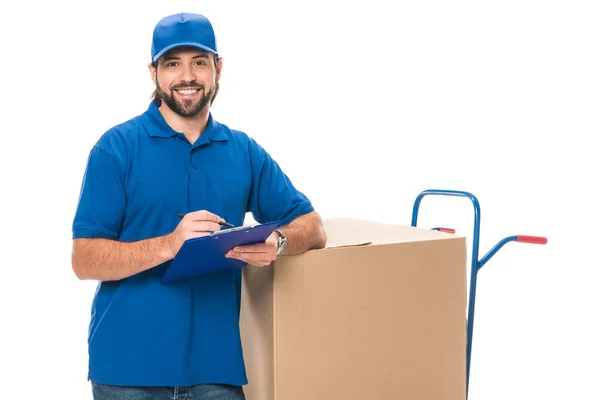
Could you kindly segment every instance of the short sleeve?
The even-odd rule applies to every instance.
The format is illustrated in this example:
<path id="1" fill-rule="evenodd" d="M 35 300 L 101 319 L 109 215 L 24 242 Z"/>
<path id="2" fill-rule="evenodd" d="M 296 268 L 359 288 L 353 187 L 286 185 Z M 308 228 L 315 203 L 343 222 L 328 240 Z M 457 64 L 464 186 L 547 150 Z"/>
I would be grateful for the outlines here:
<path id="1" fill-rule="evenodd" d="M 286 225 L 298 217 L 314 210 L 310 201 L 303 193 L 296 189 L 289 178 L 267 152 L 250 137 L 250 151 L 252 174 L 252 182 L 248 207 L 255 220 L 261 223 L 278 220 L 282 225 Z"/>
<path id="2" fill-rule="evenodd" d="M 97 237 L 111 239 L 118 239 L 125 215 L 126 199 L 123 168 L 119 164 L 116 158 L 96 145 L 91 151 L 88 158 L 72 228 L 73 232 L 73 238 L 90 238 Z"/>

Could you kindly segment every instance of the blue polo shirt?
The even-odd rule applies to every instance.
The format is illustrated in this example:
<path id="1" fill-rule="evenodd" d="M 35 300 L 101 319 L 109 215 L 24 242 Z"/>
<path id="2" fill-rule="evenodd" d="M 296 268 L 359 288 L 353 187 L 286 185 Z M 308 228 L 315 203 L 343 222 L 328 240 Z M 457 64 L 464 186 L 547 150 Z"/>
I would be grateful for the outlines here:
<path id="1" fill-rule="evenodd" d="M 155 103 L 151 103 L 146 112 L 105 132 L 90 152 L 73 225 L 73 238 L 104 238 L 128 242 L 160 236 L 172 232 L 180 221 L 178 214 L 205 209 L 236 225 L 242 225 L 246 212 L 251 212 L 258 223 L 279 220 L 284 224 L 313 210 L 310 200 L 296 189 L 269 154 L 250 137 L 215 121 L 210 114 L 207 128 L 192 146 L 182 133 L 173 130 L 164 120 Z M 89 332 L 89 379 L 103 384 L 142 386 L 184 386 L 204 383 L 242 385 L 247 383 L 238 324 L 240 311 L 241 273 L 239 269 L 163 284 L 160 280 L 168 262 L 123 280 L 99 282 L 93 302 Z"/>

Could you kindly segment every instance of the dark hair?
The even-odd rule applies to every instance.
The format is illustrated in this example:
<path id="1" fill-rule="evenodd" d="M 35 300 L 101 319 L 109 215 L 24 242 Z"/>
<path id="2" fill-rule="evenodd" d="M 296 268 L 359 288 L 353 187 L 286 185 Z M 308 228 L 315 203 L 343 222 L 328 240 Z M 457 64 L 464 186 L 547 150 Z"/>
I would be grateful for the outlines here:
<path id="1" fill-rule="evenodd" d="M 158 96 L 157 89 L 155 89 L 151 95 L 151 99 L 155 102 L 159 100 L 160 100 Z M 221 59 L 217 54 L 213 54 L 213 57 L 215 68 L 217 67 L 218 63 Z M 158 61 L 153 61 L 152 63 L 151 61 L 151 66 L 156 70 L 155 74 L 157 74 L 158 65 Z M 217 81 L 216 86 L 216 90 L 215 95 L 211 101 L 211 105 L 214 98 L 218 93 L 219 89 L 219 85 Z M 158 82 L 158 79 L 156 75 L 156 79 Z"/>

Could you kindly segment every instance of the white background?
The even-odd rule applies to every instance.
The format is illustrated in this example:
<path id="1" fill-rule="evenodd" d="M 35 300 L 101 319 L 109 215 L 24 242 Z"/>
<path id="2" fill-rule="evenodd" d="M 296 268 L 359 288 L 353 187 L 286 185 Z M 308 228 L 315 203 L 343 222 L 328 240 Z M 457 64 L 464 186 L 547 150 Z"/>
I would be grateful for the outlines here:
<path id="1" fill-rule="evenodd" d="M 103 131 L 146 110 L 153 87 L 147 71 L 153 26 L 162 16 L 183 11 L 203 13 L 213 21 L 224 62 L 220 93 L 212 110 L 216 119 L 256 138 L 274 157 L 325 218 L 342 216 L 409 225 L 415 197 L 424 189 L 466 190 L 478 196 L 482 208 L 481 257 L 503 237 L 519 234 L 546 236 L 547 246 L 508 243 L 479 273 L 470 392 L 470 399 L 599 399 L 600 328 L 598 322 L 600 265 L 595 248 L 599 222 L 597 189 L 600 92 L 600 13 L 594 1 L 459 1 L 277 2 L 173 1 L 149 2 L 29 2 L 0 5 L 1 168 L 2 252 L 0 287 L 0 397 L 91 399 L 87 373 L 87 329 L 95 282 L 77 280 L 70 267 L 71 226 L 87 154 Z M 426 197 L 421 206 L 420 227 L 448 226 L 471 238 L 473 211 L 468 199 Z"/>

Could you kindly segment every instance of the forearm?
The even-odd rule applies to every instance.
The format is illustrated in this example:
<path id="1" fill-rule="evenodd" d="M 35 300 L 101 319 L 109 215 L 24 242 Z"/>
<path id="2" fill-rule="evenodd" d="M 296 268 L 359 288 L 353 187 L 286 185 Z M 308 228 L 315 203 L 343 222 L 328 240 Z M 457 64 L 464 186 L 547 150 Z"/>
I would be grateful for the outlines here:
<path id="1" fill-rule="evenodd" d="M 284 255 L 291 255 L 298 254 L 313 249 L 324 248 L 326 244 L 326 234 L 322 224 L 321 216 L 314 211 L 297 218 L 287 225 L 280 229 L 287 239 L 287 246 Z"/>
<path id="2" fill-rule="evenodd" d="M 101 238 L 77 239 L 73 240 L 72 267 L 78 279 L 88 279 L 104 281 L 123 279 L 156 266 L 173 258 L 172 250 L 169 240 L 169 235 L 132 242 L 123 242 Z"/>

